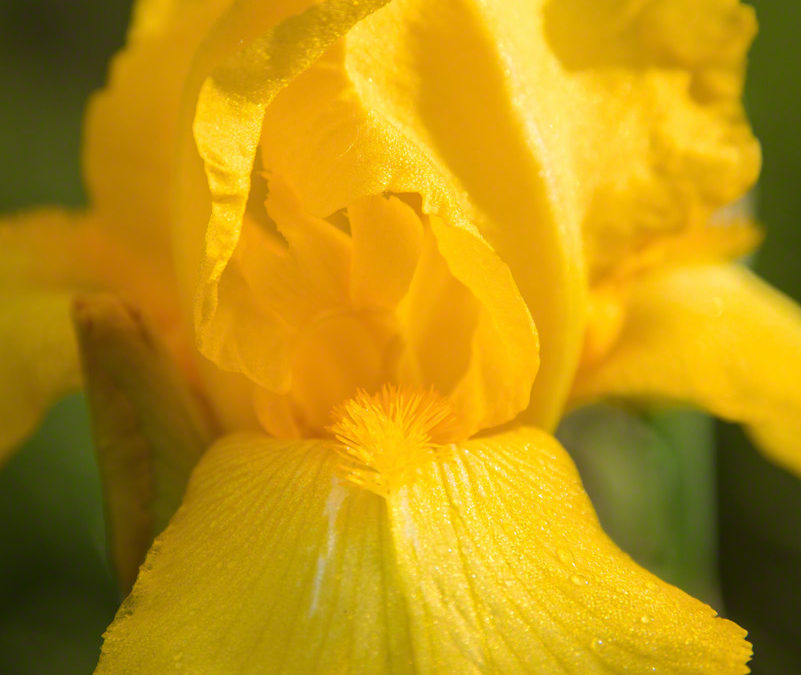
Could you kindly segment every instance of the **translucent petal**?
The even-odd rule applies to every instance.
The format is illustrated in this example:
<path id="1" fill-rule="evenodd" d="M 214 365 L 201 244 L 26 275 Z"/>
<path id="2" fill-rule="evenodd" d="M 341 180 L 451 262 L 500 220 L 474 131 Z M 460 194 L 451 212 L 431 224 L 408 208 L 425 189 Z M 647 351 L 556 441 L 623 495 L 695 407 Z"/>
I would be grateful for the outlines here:
<path id="1" fill-rule="evenodd" d="M 429 220 L 440 251 L 455 279 L 471 292 L 477 303 L 478 309 L 467 371 L 449 395 L 465 419 L 470 421 L 469 433 L 508 422 L 525 409 L 530 399 L 531 386 L 541 361 L 538 332 L 524 306 L 507 266 L 482 240 L 464 229 L 451 227 L 443 220 L 433 217 Z M 431 350 L 442 350 L 446 342 L 434 334 L 430 344 Z M 439 312 L 447 312 L 447 306 L 440 306 Z"/>
<path id="2" fill-rule="evenodd" d="M 420 220 L 412 208 L 396 197 L 371 196 L 349 205 L 348 212 L 353 243 L 353 259 L 351 277 L 351 294 L 356 304 L 394 308 L 407 292 L 416 268 L 422 247 L 423 229 Z"/>
<path id="3" fill-rule="evenodd" d="M 303 94 L 318 68 L 309 68 L 341 31 L 345 31 L 362 15 L 341 11 L 337 3 L 323 3 L 278 25 L 219 68 L 203 85 L 195 123 L 195 134 L 205 165 L 212 198 L 212 214 L 207 235 L 197 316 L 200 351 L 224 367 L 246 373 L 260 385 L 276 393 L 286 393 L 298 368 L 288 368 L 287 357 L 293 338 L 270 316 L 274 312 L 288 324 L 284 311 L 254 312 L 241 287 L 233 261 L 240 249 L 244 258 L 250 253 L 241 247 L 254 185 L 255 144 L 262 136 L 262 164 L 268 169 L 271 186 L 266 204 L 279 232 L 299 253 L 302 240 L 316 278 L 302 275 L 295 284 L 287 272 L 286 287 L 295 289 L 304 285 L 319 291 L 299 295 L 319 300 L 327 312 L 343 312 L 330 293 L 339 287 L 336 281 L 348 273 L 327 275 L 343 256 L 327 251 L 336 231 L 319 219 L 332 214 L 309 209 L 306 179 L 297 183 L 284 165 L 273 160 L 265 138 L 283 133 L 273 123 L 270 111 L 291 90 Z M 389 156 L 384 146 L 376 146 L 402 179 L 386 184 L 371 182 L 371 189 L 340 205 L 343 209 L 386 191 L 423 193 L 424 202 L 439 199 L 447 216 L 435 222 L 447 222 L 450 227 L 432 224 L 436 242 L 454 277 L 474 294 L 484 310 L 471 346 L 475 354 L 458 396 L 466 401 L 472 428 L 506 422 L 526 406 L 537 363 L 537 343 L 533 325 L 508 270 L 476 232 L 454 201 L 454 192 L 422 155 L 415 166 L 405 154 Z M 366 151 L 336 178 L 346 184 L 362 180 L 360 170 L 377 159 Z M 302 188 L 291 218 L 280 206 L 281 178 L 294 190 Z M 341 383 L 346 396 L 353 394 L 353 384 L 369 387 L 386 379 L 380 370 L 368 378 Z M 251 283 L 250 296 L 263 294 L 263 302 L 270 302 L 272 282 L 263 287 L 257 274 Z M 282 263 L 263 266 L 262 279 L 277 277 Z M 258 356 L 258 336 L 265 334 L 272 348 Z M 321 419 L 324 405 L 315 405 L 309 419 Z M 298 216 L 307 224 L 301 229 L 286 228 Z M 396 189 L 411 186 L 409 169 L 413 169 L 414 184 L 426 190 Z M 267 331 L 258 330 L 258 323 L 273 321 Z M 245 327 L 250 333 L 238 343 L 237 336 Z M 350 331 L 345 331 L 338 341 L 349 342 Z M 287 89 L 283 89 L 289 80 L 305 70 Z M 380 171 L 385 164 L 377 163 L 370 171 Z M 292 241 L 292 232 L 307 234 Z M 292 154 L 291 145 L 277 149 Z M 381 362 L 385 355 L 377 352 L 375 362 Z M 224 298 L 225 285 L 234 289 Z M 318 134 L 318 128 L 308 128 L 308 134 Z M 283 361 L 274 365 L 266 362 L 273 358 Z M 318 369 L 311 362 L 305 370 Z M 363 342 L 355 335 L 354 346 Z M 423 215 L 430 211 L 423 203 Z"/>
<path id="4" fill-rule="evenodd" d="M 293 3 L 281 8 L 266 9 L 261 20 L 269 26 L 267 31 L 213 69 L 201 88 L 194 123 L 194 133 L 200 155 L 204 162 L 211 198 L 211 216 L 207 229 L 196 319 L 201 351 L 215 351 L 215 343 L 223 342 L 231 327 L 216 316 L 218 304 L 218 284 L 238 242 L 251 186 L 251 176 L 266 106 L 290 80 L 316 60 L 330 45 L 356 22 L 387 1 L 377 0 L 356 5 L 338 0 L 331 0 L 313 6 L 282 21 L 282 15 Z M 225 37 L 231 28 L 225 25 L 219 32 Z"/>
<path id="5" fill-rule="evenodd" d="M 472 340 L 468 338 L 475 334 L 482 308 L 467 287 L 454 277 L 436 243 L 433 233 L 427 230 L 424 237 L 421 253 L 407 293 L 398 307 L 398 316 L 406 346 L 399 367 L 399 380 L 419 386 L 432 386 L 440 393 L 449 395 L 465 375 L 472 358 Z"/>
<path id="6" fill-rule="evenodd" d="M 634 282 L 621 298 L 624 318 L 621 331 L 609 353 L 578 372 L 573 397 L 576 403 L 603 396 L 639 397 L 688 402 L 721 417 L 744 424 L 772 460 L 801 475 L 801 395 L 801 311 L 798 306 L 738 265 L 698 265 L 659 270 Z"/>
<path id="7" fill-rule="evenodd" d="M 134 589 L 106 635 L 98 672 L 228 672 L 479 673 L 745 673 L 750 649 L 739 626 L 715 617 L 715 611 L 640 569 L 603 535 L 569 457 L 553 439 L 535 430 L 522 430 L 452 446 L 438 459 L 420 465 L 414 477 L 385 498 L 338 480 L 338 453 L 331 441 L 279 442 L 262 437 L 230 437 L 211 448 L 198 465 L 182 508 L 151 552 Z"/>

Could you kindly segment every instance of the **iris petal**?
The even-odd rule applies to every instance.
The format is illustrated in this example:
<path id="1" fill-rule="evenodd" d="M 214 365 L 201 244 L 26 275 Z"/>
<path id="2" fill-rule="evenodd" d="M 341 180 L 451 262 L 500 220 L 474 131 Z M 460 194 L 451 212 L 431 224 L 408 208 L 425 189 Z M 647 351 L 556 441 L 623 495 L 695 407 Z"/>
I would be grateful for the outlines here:
<path id="1" fill-rule="evenodd" d="M 212 343 L 223 340 L 228 327 L 215 320 L 218 303 L 218 284 L 238 242 L 251 185 L 251 177 L 265 109 L 278 92 L 295 76 L 307 68 L 339 37 L 361 18 L 387 1 L 376 0 L 359 4 L 331 0 L 316 5 L 275 25 L 263 35 L 217 66 L 201 88 L 194 124 L 195 139 L 206 170 L 211 199 L 211 218 L 208 224 L 196 319 L 201 351 L 213 349 Z"/>
<path id="2" fill-rule="evenodd" d="M 579 221 L 570 167 L 541 143 L 539 133 L 564 116 L 564 109 L 544 123 L 541 94 L 552 91 L 548 83 L 535 99 L 533 82 L 520 82 L 513 77 L 528 60 L 498 53 L 497 44 L 508 42 L 509 26 L 486 21 L 479 3 L 395 2 L 361 22 L 317 64 L 285 89 L 268 109 L 262 142 L 264 161 L 297 186 L 308 209 L 322 216 L 366 196 L 384 191 L 420 193 L 424 213 L 438 216 L 452 226 L 480 232 L 509 268 L 544 341 L 542 367 L 534 384 L 534 399 L 526 414 L 540 422 L 554 423 L 568 388 L 579 347 L 582 286 Z M 535 31 L 527 31 L 525 40 L 543 46 Z"/>
<path id="3" fill-rule="evenodd" d="M 257 436 L 228 437 L 211 448 L 198 465 L 182 507 L 151 552 L 134 589 L 107 633 L 98 672 L 319 672 L 680 673 L 745 673 L 750 649 L 739 626 L 716 617 L 713 610 L 640 569 L 603 534 L 569 457 L 551 437 L 530 428 L 449 446 L 416 469 L 414 476 L 384 497 L 339 481 L 339 454 L 331 441 L 280 442 Z"/>
<path id="4" fill-rule="evenodd" d="M 62 396 L 80 386 L 80 371 L 69 311 L 71 295 L 68 291 L 27 289 L 15 287 L 12 294 L 7 288 L 0 290 L 0 301 L 4 305 L 0 318 L 0 347 L 4 356 L 0 370 L 0 463 L 6 458 L 9 452 L 33 430 L 49 407 Z"/>
<path id="5" fill-rule="evenodd" d="M 305 118 L 300 112 L 287 119 L 280 116 L 282 102 L 298 100 L 301 106 L 318 100 L 309 82 L 336 61 L 335 40 L 382 3 L 360 6 L 358 11 L 346 3 L 329 2 L 318 5 L 279 24 L 214 70 L 201 89 L 194 129 L 211 191 L 211 218 L 208 226 L 197 314 L 197 333 L 201 351 L 224 368 L 242 371 L 275 393 L 283 393 L 292 385 L 287 363 L 290 335 L 266 314 L 243 310 L 242 299 L 247 297 L 235 275 L 226 277 L 242 237 L 253 174 L 257 142 L 262 142 L 262 164 L 296 191 L 309 222 L 332 214 L 318 211 L 319 195 L 309 203 L 308 185 L 316 183 L 315 174 L 293 172 L 294 147 L 288 142 L 275 151 L 269 140 L 297 132 Z M 457 203 L 457 190 L 434 169 L 424 153 L 415 152 L 403 138 L 404 152 L 392 153 L 385 141 L 391 130 L 379 121 L 371 151 L 362 154 L 359 162 L 338 175 L 333 192 L 342 195 L 337 183 L 362 189 L 369 183 L 371 192 L 353 192 L 332 210 L 336 211 L 388 190 L 400 193 L 416 192 L 422 196 L 422 215 L 431 216 L 431 231 L 452 275 L 475 295 L 483 309 L 470 347 L 474 356 L 454 394 L 472 430 L 506 422 L 526 407 L 538 362 L 538 340 L 529 313 L 506 266 L 479 235 Z M 259 351 L 258 323 L 263 317 L 272 349 Z M 315 161 L 325 170 L 331 153 L 318 155 Z M 345 132 L 359 132 L 360 126 L 350 119 Z M 310 123 L 305 132 L 315 137 L 321 127 Z M 337 286 L 327 282 L 319 298 Z M 278 211 L 273 215 L 280 231 L 283 226 Z M 341 256 L 324 256 L 328 264 Z M 324 415 L 312 414 L 314 425 Z M 267 197 L 268 212 L 275 196 Z M 298 156 L 308 157 L 307 149 L 299 151 Z M 275 357 L 284 364 L 266 362 Z M 377 152 L 384 161 L 373 161 Z M 354 393 L 345 386 L 346 396 Z M 326 265 L 314 266 L 320 272 Z M 369 175 L 365 184 L 364 167 Z"/>
<path id="6" fill-rule="evenodd" d="M 603 357 L 579 372 L 573 395 L 576 403 L 603 396 L 614 396 L 672 400 L 694 404 L 720 417 L 744 424 L 771 459 L 796 473 L 801 473 L 801 400 L 798 393 L 801 380 L 801 308 L 740 266 L 700 264 L 659 270 L 632 283 L 624 304 L 624 322 L 613 348 Z"/>
<path id="7" fill-rule="evenodd" d="M 350 490 L 333 478 L 337 455 L 330 446 L 320 441 L 280 442 L 261 437 L 233 437 L 214 446 L 201 461 L 182 506 L 165 534 L 156 541 L 133 590 L 108 632 L 97 673 L 178 672 L 228 673 L 235 672 L 411 672 L 408 628 L 394 572 L 390 542 L 385 527 L 386 505 L 372 492 Z"/>
<path id="8" fill-rule="evenodd" d="M 0 458 L 30 432 L 50 405 L 62 395 L 80 385 L 79 369 L 70 315 L 71 298 L 77 290 L 102 288 L 115 291 L 138 305 L 145 305 L 173 348 L 181 341 L 176 332 L 174 299 L 164 289 L 162 278 L 149 264 L 137 259 L 103 230 L 94 220 L 82 213 L 54 210 L 38 210 L 0 221 L 0 298 L 3 308 L 0 318 L 0 349 L 3 354 L 0 377 Z"/>
<path id="9" fill-rule="evenodd" d="M 85 120 L 84 173 L 93 208 L 101 217 L 106 216 L 109 229 L 120 234 L 128 246 L 147 253 L 148 258 L 167 269 L 172 261 L 169 223 L 172 215 L 181 95 L 195 53 L 203 38 L 231 0 L 215 0 L 199 3 L 182 0 L 149 0 L 137 2 L 126 48 L 111 63 L 108 85 L 91 99 Z"/>

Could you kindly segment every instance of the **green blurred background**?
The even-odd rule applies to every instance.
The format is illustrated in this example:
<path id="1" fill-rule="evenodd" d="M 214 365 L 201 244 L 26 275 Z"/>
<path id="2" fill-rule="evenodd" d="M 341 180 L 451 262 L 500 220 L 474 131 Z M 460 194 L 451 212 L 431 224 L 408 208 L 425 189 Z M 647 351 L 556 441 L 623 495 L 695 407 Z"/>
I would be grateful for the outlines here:
<path id="1" fill-rule="evenodd" d="M 736 428 L 679 411 L 653 417 L 630 411 L 594 409 L 561 433 L 572 449 L 607 528 L 636 559 L 717 606 L 750 631 L 755 647 L 753 672 L 774 675 L 801 673 L 801 482 L 761 460 Z M 83 400 L 76 395 L 57 406 L 42 429 L 0 472 L 0 673 L 11 675 L 40 673 L 89 674 L 96 662 L 101 634 L 120 602 L 106 562 L 100 491 Z M 79 205 L 84 201 L 79 162 L 82 110 L 88 94 L 103 84 L 107 60 L 122 43 L 131 0 L 0 0 L 0 213 L 40 203 Z M 747 100 L 751 121 L 764 147 L 764 168 L 757 194 L 758 214 L 768 229 L 768 237 L 755 263 L 761 275 L 801 301 L 801 47 L 801 5 L 770 0 L 755 1 L 762 29 L 751 54 Z M 643 498 L 665 505 L 669 518 L 637 506 Z"/>

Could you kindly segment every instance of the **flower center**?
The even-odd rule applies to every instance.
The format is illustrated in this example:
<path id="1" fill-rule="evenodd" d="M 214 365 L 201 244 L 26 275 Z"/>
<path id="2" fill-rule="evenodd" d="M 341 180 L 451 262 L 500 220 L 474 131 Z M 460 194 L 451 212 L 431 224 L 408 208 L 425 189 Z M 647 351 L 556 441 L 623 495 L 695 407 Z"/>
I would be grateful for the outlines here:
<path id="1" fill-rule="evenodd" d="M 418 468 L 441 454 L 447 443 L 456 440 L 453 428 L 454 416 L 451 402 L 432 389 L 425 390 L 388 384 L 373 396 L 360 389 L 354 397 L 332 410 L 336 421 L 329 429 L 338 441 L 338 449 L 343 461 L 339 468 L 340 477 L 348 482 L 381 495 L 386 495 L 412 480 Z"/>

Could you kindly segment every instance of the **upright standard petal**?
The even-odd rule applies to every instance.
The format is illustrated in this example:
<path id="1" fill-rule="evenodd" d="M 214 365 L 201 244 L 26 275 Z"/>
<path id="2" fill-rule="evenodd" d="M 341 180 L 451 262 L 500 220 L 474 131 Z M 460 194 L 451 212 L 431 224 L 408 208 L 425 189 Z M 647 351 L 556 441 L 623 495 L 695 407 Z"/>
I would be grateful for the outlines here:
<path id="1" fill-rule="evenodd" d="M 556 114 L 576 175 L 580 176 L 585 213 L 582 226 L 590 277 L 594 280 L 615 266 L 619 260 L 651 240 L 706 221 L 712 212 L 740 198 L 757 178 L 760 164 L 759 146 L 751 134 L 741 103 L 747 49 L 756 32 L 754 9 L 736 0 L 669 0 L 639 1 L 549 0 L 543 4 L 543 29 L 552 54 L 558 59 L 565 115 Z"/>
<path id="2" fill-rule="evenodd" d="M 300 13 L 271 25 L 265 34 L 257 38 L 213 69 L 201 87 L 194 123 L 194 134 L 200 156 L 203 160 L 211 199 L 211 215 L 206 231 L 206 242 L 201 275 L 196 320 L 201 345 L 214 338 L 213 334 L 222 330 L 214 321 L 218 300 L 217 286 L 238 242 L 251 186 L 251 180 L 265 109 L 278 92 L 294 77 L 307 68 L 356 22 L 385 3 L 381 0 L 357 4 L 336 0 L 331 0 L 308 7 Z"/>
<path id="3" fill-rule="evenodd" d="M 792 472 L 801 473 L 801 308 L 738 265 L 697 264 L 657 270 L 631 283 L 622 301 L 622 327 L 609 352 L 580 370 L 572 393 L 575 404 L 605 396 L 669 400 L 693 404 L 727 420 L 743 423 L 769 457 Z"/>
<path id="4" fill-rule="evenodd" d="M 296 82 L 286 90 L 283 111 L 279 99 L 269 112 L 265 158 L 277 162 L 305 192 L 303 200 L 322 212 L 341 207 L 343 195 L 376 184 L 414 183 L 413 166 L 431 165 L 460 198 L 462 210 L 510 267 L 539 329 L 543 362 L 525 419 L 547 426 L 558 419 L 578 356 L 583 308 L 582 277 L 602 275 L 617 259 L 661 233 L 677 231 L 742 195 L 757 177 L 760 153 L 744 118 L 740 101 L 745 51 L 756 29 L 752 9 L 732 0 L 597 3 L 591 0 L 512 2 L 397 0 L 354 27 L 343 42 L 344 63 L 331 60 L 304 87 Z M 441 208 L 431 190 L 416 189 L 424 193 L 425 208 Z M 392 150 L 390 163 L 381 155 L 380 146 Z"/>
<path id="5" fill-rule="evenodd" d="M 579 352 L 583 281 L 578 211 L 569 167 L 541 143 L 540 133 L 563 116 L 562 112 L 545 123 L 546 113 L 532 103 L 536 89 L 516 78 L 523 63 L 537 63 L 499 52 L 498 44 L 508 44 L 509 26 L 489 21 L 477 2 L 414 2 L 393 2 L 361 22 L 327 55 L 284 90 L 267 110 L 262 141 L 264 162 L 296 185 L 308 209 L 322 217 L 368 195 L 385 192 L 420 194 L 424 214 L 436 215 L 452 227 L 478 230 L 509 268 L 543 339 L 543 356 L 529 412 L 539 422 L 555 423 Z M 527 30 L 526 41 L 537 33 Z"/>
<path id="6" fill-rule="evenodd" d="M 415 208 L 375 209 L 371 213 L 396 222 L 372 224 L 373 230 L 401 225 L 403 219 L 421 218 L 434 237 L 422 240 L 437 248 L 455 282 L 474 296 L 478 318 L 472 330 L 459 338 L 470 343 L 471 360 L 457 382 L 450 384 L 472 431 L 506 422 L 526 407 L 538 362 L 537 336 L 527 309 L 505 264 L 484 240 L 458 204 L 458 191 L 407 138 L 398 137 L 395 145 L 385 143 L 387 127 L 381 124 L 366 134 L 377 142 L 358 148 L 357 167 L 339 176 L 348 189 L 330 188 L 327 193 L 343 200 L 329 211 L 319 209 L 319 197 L 308 202 L 311 175 L 298 174 L 286 161 L 293 153 L 288 144 L 272 147 L 287 123 L 295 133 L 305 116 L 282 117 L 288 102 L 315 107 L 314 82 L 322 75 L 325 92 L 338 89 L 342 72 L 329 67 L 341 61 L 341 43 L 333 44 L 359 20 L 383 3 L 356 8 L 334 2 L 318 4 L 276 25 L 213 71 L 200 92 L 194 130 L 211 194 L 211 216 L 207 231 L 196 317 L 199 345 L 204 354 L 224 368 L 245 373 L 271 395 L 290 393 L 311 369 L 293 367 L 289 360 L 301 352 L 309 332 L 329 330 L 332 321 L 342 322 L 342 333 L 349 337 L 341 349 L 333 334 L 313 350 L 335 376 L 340 370 L 336 361 L 350 362 L 366 353 L 376 368 L 358 362 L 349 370 L 365 377 L 340 378 L 326 396 L 300 394 L 302 411 L 295 422 L 260 415 L 268 429 L 321 428 L 332 405 L 355 393 L 355 389 L 395 378 L 382 370 L 395 359 L 394 329 L 368 313 L 376 308 L 348 275 L 366 272 L 361 244 L 370 245 L 359 222 L 359 205 L 388 191 Z M 326 275 L 339 270 L 314 298 L 327 304 L 299 322 L 289 314 L 310 303 L 269 307 L 271 296 L 262 292 L 258 279 L 271 278 L 271 271 L 243 279 L 258 267 L 241 260 L 257 251 L 242 249 L 244 238 L 265 239 L 259 228 L 274 227 L 281 236 L 258 250 L 272 257 L 271 270 L 292 264 L 299 268 L 301 281 L 320 285 Z M 323 219 L 345 209 L 338 219 L 355 218 L 351 234 L 358 239 L 356 252 L 347 251 L 341 231 Z M 259 201 L 257 158 L 268 171 L 267 209 L 270 217 L 252 213 L 252 204 Z M 346 111 L 347 135 L 359 131 L 365 110 L 357 106 Z M 319 258 L 323 242 L 336 245 L 337 255 L 325 255 L 325 264 L 308 265 L 308 260 Z M 299 193 L 289 210 L 281 207 L 284 184 Z M 410 284 L 401 284 L 382 311 L 386 314 Z M 326 231 L 325 238 L 313 237 L 314 246 L 306 245 L 309 230 Z M 267 352 L 256 349 L 266 338 L 273 347 Z M 329 151 L 317 158 L 321 166 L 331 157 Z M 303 264 L 316 272 L 317 278 L 308 277 Z M 341 288 L 354 296 L 337 299 Z M 331 142 L 336 146 L 343 134 L 333 134 Z M 316 135 L 318 128 L 311 123 L 306 130 Z M 324 97 L 326 103 L 336 107 L 338 102 Z M 303 284 L 291 284 L 296 294 Z M 259 142 L 263 153 L 255 157 Z M 413 271 L 407 259 L 407 276 Z"/>
<path id="7" fill-rule="evenodd" d="M 342 469 L 343 449 L 332 441 L 280 442 L 257 436 L 231 437 L 218 443 L 201 459 L 181 508 L 151 552 L 134 589 L 107 633 L 97 673 L 272 673 L 654 673 L 746 673 L 750 649 L 739 626 L 716 617 L 713 610 L 640 569 L 603 534 L 569 457 L 552 438 L 536 430 L 523 429 L 494 437 L 434 448 L 407 447 L 420 455 L 400 483 L 387 483 L 377 492 Z M 353 437 L 368 442 L 380 430 L 372 427 Z M 396 466 L 381 461 L 374 468 L 384 466 L 397 477 Z M 362 460 L 381 448 L 362 448 Z"/>

